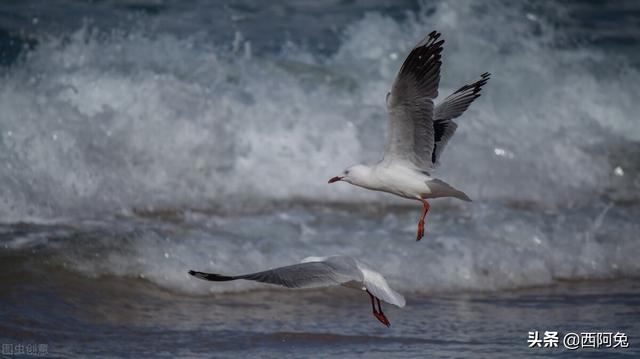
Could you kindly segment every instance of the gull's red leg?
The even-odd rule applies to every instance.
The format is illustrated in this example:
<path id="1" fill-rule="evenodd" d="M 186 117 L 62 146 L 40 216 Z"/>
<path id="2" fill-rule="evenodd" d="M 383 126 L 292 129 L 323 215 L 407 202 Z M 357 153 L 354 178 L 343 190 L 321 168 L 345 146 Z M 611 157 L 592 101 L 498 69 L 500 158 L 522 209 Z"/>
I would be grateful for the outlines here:
<path id="1" fill-rule="evenodd" d="M 424 199 L 421 199 L 421 200 L 423 204 L 423 208 L 421 212 L 420 219 L 418 224 L 417 241 L 420 241 L 424 234 L 424 220 L 426 215 L 429 210 L 430 206 L 428 202 Z"/>
<path id="2" fill-rule="evenodd" d="M 367 289 L 367 293 L 369 294 L 371 301 L 373 314 L 376 319 L 377 319 L 386 326 L 388 327 L 390 324 L 389 320 L 386 317 L 381 311 L 377 311 L 375 307 L 374 301 L 374 297 L 377 300 L 378 304 L 378 308 L 382 309 L 381 308 L 379 299 L 371 294 Z"/>
<path id="3" fill-rule="evenodd" d="M 374 301 L 374 297 L 367 289 L 367 293 L 369 294 L 371 300 L 372 310 L 375 315 L 376 311 Z"/>
<path id="4" fill-rule="evenodd" d="M 390 322 L 383 312 L 382 312 L 380 299 L 376 297 L 377 302 L 378 306 L 378 315 L 379 315 L 378 319 L 380 320 L 388 327 L 390 326 Z"/>

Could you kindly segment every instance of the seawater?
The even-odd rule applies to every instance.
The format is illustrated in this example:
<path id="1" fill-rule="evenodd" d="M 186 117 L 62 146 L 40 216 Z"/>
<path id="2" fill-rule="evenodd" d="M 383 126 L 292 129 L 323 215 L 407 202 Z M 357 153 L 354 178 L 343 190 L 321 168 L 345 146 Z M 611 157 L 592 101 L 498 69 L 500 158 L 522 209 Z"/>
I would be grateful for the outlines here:
<path id="1" fill-rule="evenodd" d="M 534 4 L 500 1 L 365 2 L 340 3 L 160 1 L 146 4 L 130 1 L 27 3 L 0 4 L 0 223 L 0 254 L 4 268 L 0 339 L 17 343 L 32 337 L 51 344 L 54 355 L 123 356 L 96 345 L 80 352 L 78 339 L 98 340 L 77 330 L 102 331 L 117 344 L 130 335 L 141 343 L 163 343 L 145 352 L 187 357 L 205 355 L 206 350 L 191 352 L 174 347 L 176 336 L 183 348 L 203 339 L 195 324 L 184 331 L 186 320 L 201 324 L 185 301 L 204 311 L 204 303 L 223 301 L 222 308 L 249 307 L 253 310 L 234 312 L 210 332 L 237 346 L 257 335 L 257 343 L 279 341 L 291 332 L 315 333 L 310 338 L 293 336 L 295 345 L 274 348 L 273 356 L 320 342 L 349 342 L 341 356 L 375 350 L 377 337 L 392 334 L 361 325 L 372 320 L 358 294 L 341 291 L 292 293 L 268 290 L 267 286 L 246 282 L 212 284 L 191 279 L 185 271 L 192 269 L 234 274 L 294 263 L 309 255 L 351 254 L 379 269 L 409 300 L 405 310 L 389 309 L 394 327 L 412 326 L 416 328 L 447 326 L 447 320 L 420 306 L 433 304 L 429 298 L 441 296 L 453 315 L 472 320 L 467 301 L 453 298 L 491 296 L 491 314 L 505 319 L 490 330 L 505 330 L 532 314 L 518 310 L 502 312 L 498 298 L 515 289 L 563 287 L 578 280 L 580 291 L 597 291 L 592 298 L 617 314 L 634 318 L 639 267 L 640 166 L 638 30 L 632 15 L 640 12 L 635 2 L 577 2 Z M 325 181 L 351 163 L 379 161 L 384 147 L 386 119 L 384 97 L 404 56 L 420 37 L 435 29 L 445 38 L 440 96 L 445 96 L 487 71 L 493 76 L 480 97 L 458 121 L 459 128 L 434 174 L 470 194 L 473 204 L 436 199 L 428 216 L 426 237 L 418 244 L 414 240 L 419 206 L 389 195 Z M 532 302 L 545 315 L 556 315 L 559 299 L 546 289 Z M 133 308 L 122 321 L 111 322 L 87 308 L 101 302 L 100 313 L 117 313 L 122 307 Z M 441 342 L 429 342 L 416 351 L 389 350 L 406 356 L 452 354 L 433 350 Z M 637 333 L 637 326 L 611 317 L 601 321 Z M 345 339 L 339 329 L 347 321 L 351 332 L 375 337 Z M 433 341 L 428 331 L 402 334 Z M 320 316 L 303 317 L 304 307 L 318 309 Z M 594 324 L 585 313 L 578 330 Z M 474 342 L 472 333 L 449 344 Z M 54 334 L 60 324 L 69 330 L 68 336 Z M 82 294 L 87 292 L 103 293 L 104 300 Z M 281 306 L 267 303 L 272 297 L 286 303 Z M 332 303 L 360 312 L 340 311 Z M 161 313 L 172 313 L 160 324 Z"/>

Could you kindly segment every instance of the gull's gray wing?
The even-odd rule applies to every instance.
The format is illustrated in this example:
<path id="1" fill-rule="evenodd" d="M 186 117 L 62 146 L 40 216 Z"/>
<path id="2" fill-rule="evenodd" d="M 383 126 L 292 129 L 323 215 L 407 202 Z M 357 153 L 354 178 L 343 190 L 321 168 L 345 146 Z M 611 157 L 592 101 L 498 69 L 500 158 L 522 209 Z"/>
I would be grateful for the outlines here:
<path id="1" fill-rule="evenodd" d="M 438 163 L 439 157 L 447 143 L 457 129 L 457 125 L 453 120 L 461 115 L 470 105 L 476 98 L 480 97 L 480 92 L 482 88 L 488 81 L 490 77 L 490 73 L 483 73 L 479 79 L 473 83 L 465 85 L 446 98 L 443 102 L 436 106 L 434 110 L 434 148 L 432 154 L 431 161 L 434 166 Z"/>
<path id="2" fill-rule="evenodd" d="M 433 110 L 434 109 L 433 100 L 437 96 L 440 77 L 441 57 L 443 40 L 438 41 L 440 34 L 434 31 L 429 34 L 416 45 L 405 60 L 398 73 L 392 87 L 391 91 L 387 96 L 387 109 L 389 114 L 387 144 L 385 153 L 384 161 L 396 161 L 407 162 L 420 169 L 431 167 L 431 163 L 434 141 Z"/>
<path id="3" fill-rule="evenodd" d="M 306 288 L 330 286 L 343 284 L 352 281 L 362 281 L 363 277 L 354 260 L 349 257 L 338 256 L 326 258 L 322 261 L 318 261 L 308 262 L 286 266 L 249 274 L 234 276 L 225 276 L 217 274 L 189 271 L 189 274 L 201 279 L 213 281 L 228 281 L 242 279 L 249 280 L 278 285 L 291 288 Z"/>

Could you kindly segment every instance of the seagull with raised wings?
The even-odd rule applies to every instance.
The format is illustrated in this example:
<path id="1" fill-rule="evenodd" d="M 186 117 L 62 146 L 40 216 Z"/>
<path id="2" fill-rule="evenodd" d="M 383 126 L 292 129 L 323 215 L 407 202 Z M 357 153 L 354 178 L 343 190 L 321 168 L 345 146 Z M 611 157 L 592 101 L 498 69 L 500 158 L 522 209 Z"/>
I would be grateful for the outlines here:
<path id="1" fill-rule="evenodd" d="M 403 296 L 391 289 L 382 275 L 364 264 L 349 256 L 336 255 L 327 257 L 310 257 L 303 259 L 301 263 L 249 274 L 233 276 L 227 276 L 210 273 L 199 272 L 191 270 L 189 274 L 198 278 L 211 281 L 229 281 L 241 279 L 273 284 L 291 288 L 313 288 L 339 285 L 364 291 L 369 295 L 371 302 L 374 317 L 387 326 L 391 324 L 383 312 L 381 306 L 381 300 L 403 308 L 406 302 Z"/>
<path id="2" fill-rule="evenodd" d="M 490 73 L 483 73 L 478 80 L 460 88 L 435 107 L 433 100 L 437 97 L 440 77 L 441 57 L 444 40 L 438 40 L 441 34 L 434 31 L 429 34 L 414 47 L 402 65 L 386 98 L 388 117 L 388 131 L 386 149 L 382 161 L 375 165 L 355 165 L 344 170 L 342 175 L 331 178 L 328 183 L 341 181 L 372 190 L 388 192 L 406 198 L 421 201 L 423 206 L 418 224 L 417 241 L 424 236 L 424 220 L 430 206 L 427 199 L 442 197 L 452 197 L 467 201 L 472 201 L 466 194 L 443 181 L 431 176 L 429 172 L 439 164 L 439 158 L 447 143 L 456 131 L 457 125 L 453 120 L 462 114 L 479 95 L 481 88 L 489 81 Z"/>

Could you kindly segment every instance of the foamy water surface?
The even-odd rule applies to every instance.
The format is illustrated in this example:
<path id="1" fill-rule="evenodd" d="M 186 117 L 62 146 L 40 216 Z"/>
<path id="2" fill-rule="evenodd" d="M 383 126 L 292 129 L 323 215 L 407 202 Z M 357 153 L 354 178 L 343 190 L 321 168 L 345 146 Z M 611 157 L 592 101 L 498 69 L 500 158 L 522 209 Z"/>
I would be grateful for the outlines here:
<path id="1" fill-rule="evenodd" d="M 139 2 L 114 0 L 95 3 L 63 1 L 58 4 L 8 3 L 0 6 L 0 64 L 0 255 L 37 288 L 40 273 L 56 273 L 55 279 L 83 286 L 94 280 L 132 281 L 180 296 L 261 291 L 266 287 L 245 281 L 214 285 L 188 277 L 186 270 L 195 269 L 234 274 L 294 263 L 309 255 L 349 254 L 377 267 L 399 291 L 411 296 L 493 291 L 552 285 L 566 281 L 632 280 L 640 275 L 640 201 L 640 121 L 637 24 L 619 12 L 638 13 L 635 2 L 539 4 L 500 1 L 360 2 L 330 4 L 237 2 Z M 440 96 L 444 96 L 487 71 L 493 74 L 481 96 L 459 121 L 458 132 L 446 150 L 436 175 L 466 192 L 475 202 L 434 200 L 423 242 L 414 242 L 419 205 L 345 184 L 327 185 L 326 180 L 354 163 L 379 161 L 384 147 L 386 122 L 384 97 L 405 55 L 418 39 L 435 28 L 445 39 Z"/>

